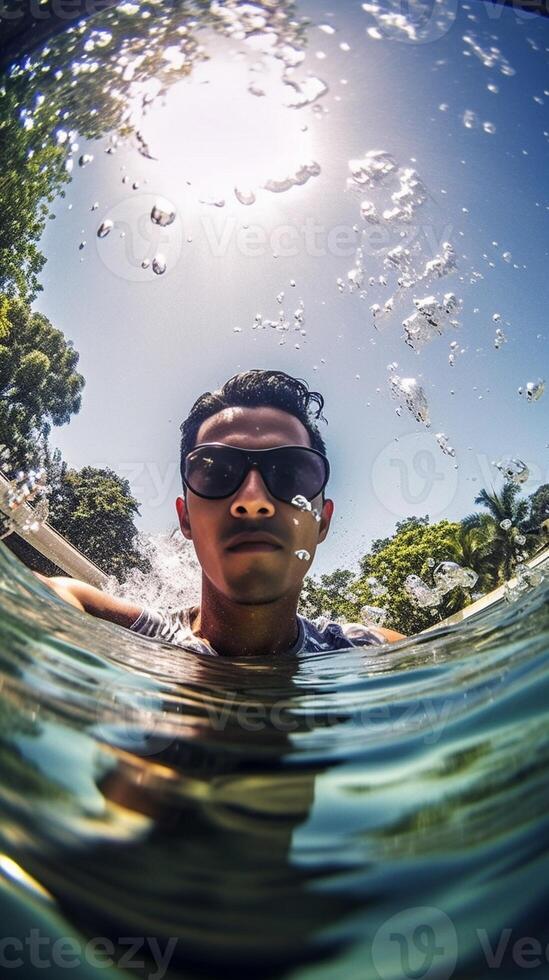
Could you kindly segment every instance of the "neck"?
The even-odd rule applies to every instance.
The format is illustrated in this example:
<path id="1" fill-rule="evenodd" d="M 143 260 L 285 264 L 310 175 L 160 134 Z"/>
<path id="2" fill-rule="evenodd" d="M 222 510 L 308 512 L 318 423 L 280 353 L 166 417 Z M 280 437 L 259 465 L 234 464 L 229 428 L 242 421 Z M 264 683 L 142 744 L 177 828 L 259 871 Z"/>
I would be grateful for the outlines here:
<path id="1" fill-rule="evenodd" d="M 218 654 L 229 657 L 275 655 L 291 648 L 297 640 L 298 630 L 297 611 L 298 595 L 284 596 L 270 603 L 246 605 L 234 602 L 214 589 L 210 581 L 203 574 L 201 603 L 198 615 L 192 624 L 192 632 L 207 640 Z"/>

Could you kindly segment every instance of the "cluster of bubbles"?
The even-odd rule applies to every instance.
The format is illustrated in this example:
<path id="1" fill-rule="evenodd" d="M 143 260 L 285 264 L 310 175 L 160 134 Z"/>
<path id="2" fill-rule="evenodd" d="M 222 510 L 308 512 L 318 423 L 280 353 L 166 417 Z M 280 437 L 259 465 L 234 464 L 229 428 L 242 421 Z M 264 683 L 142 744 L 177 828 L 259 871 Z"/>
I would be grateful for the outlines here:
<path id="1" fill-rule="evenodd" d="M 387 618 L 388 612 L 387 608 L 370 604 L 365 604 L 360 609 L 360 615 L 362 623 L 366 625 L 382 626 Z M 371 595 L 375 598 L 381 598 L 388 593 L 388 588 L 384 583 L 386 576 L 382 580 L 376 576 L 373 575 L 366 578 L 365 582 Z M 357 594 L 354 590 L 352 582 L 348 588 L 344 591 L 342 597 L 346 600 L 352 603 L 356 602 Z M 344 619 L 340 617 L 336 621 L 344 623 Z"/>
<path id="2" fill-rule="evenodd" d="M 2 506 L 2 510 L 10 514 L 0 535 L 0 539 L 8 536 L 15 531 L 26 533 L 36 533 L 47 520 L 49 512 L 49 505 L 47 496 L 50 491 L 47 481 L 47 473 L 42 467 L 32 468 L 27 471 L 19 470 L 12 479 L 8 479 L 7 484 L 1 486 L 0 491 Z M 8 446 L 0 445 L 0 471 L 7 476 L 11 471 L 11 454 Z M 24 507 L 32 501 L 36 502 L 34 508 L 28 514 Z"/>
<path id="3" fill-rule="evenodd" d="M 521 563 L 516 566 L 514 580 L 505 583 L 504 590 L 504 599 L 509 603 L 517 601 L 526 592 L 542 584 L 547 576 L 541 568 L 531 568 L 527 564 Z"/>
<path id="4" fill-rule="evenodd" d="M 492 46 L 488 48 L 483 48 L 478 39 L 473 33 L 464 34 L 462 39 L 467 46 L 467 50 L 478 58 L 486 68 L 491 70 L 496 69 L 503 75 L 509 77 L 515 75 L 515 69 L 512 67 L 499 48 Z"/>
<path id="5" fill-rule="evenodd" d="M 507 339 L 502 329 L 498 327 L 496 330 L 494 340 L 494 346 L 496 350 L 499 350 L 503 344 L 507 342 Z"/>
<path id="6" fill-rule="evenodd" d="M 452 341 L 450 344 L 450 352 L 448 356 L 448 362 L 451 367 L 455 366 L 456 357 L 461 353 L 462 355 L 465 351 L 465 348 L 460 348 L 458 341 Z"/>
<path id="7" fill-rule="evenodd" d="M 527 481 L 529 477 L 529 470 L 527 465 L 520 459 L 512 457 L 506 457 L 495 463 L 496 468 L 500 471 L 507 482 L 511 482 L 517 485 L 521 485 Z"/>
<path id="8" fill-rule="evenodd" d="M 480 121 L 476 113 L 470 109 L 466 109 L 463 113 L 461 117 L 464 127 L 470 130 L 475 129 L 480 125 Z M 496 133 L 496 125 L 491 121 L 487 120 L 482 122 L 482 128 L 485 133 L 492 135 Z"/>
<path id="9" fill-rule="evenodd" d="M 289 318 L 284 309 L 280 309 L 278 319 L 264 319 L 261 313 L 256 314 L 252 326 L 252 330 L 262 330 L 269 328 L 275 330 L 283 335 L 279 342 L 280 347 L 286 344 L 285 335 L 293 328 L 293 332 L 298 334 L 301 339 L 307 336 L 307 331 L 305 325 L 305 308 L 304 301 L 300 299 L 296 309 L 293 314 L 293 323 Z M 276 295 L 276 301 L 281 305 L 284 299 L 284 291 Z M 294 344 L 295 349 L 300 349 L 302 341 L 298 340 Z M 295 287 L 295 281 L 291 280 L 290 285 Z M 235 332 L 240 332 L 240 328 L 235 328 Z"/>
<path id="10" fill-rule="evenodd" d="M 430 609 L 435 613 L 444 596 L 455 588 L 472 589 L 478 580 L 478 575 L 473 569 L 464 568 L 454 561 L 443 561 L 434 567 L 432 572 L 434 587 L 429 586 L 420 576 L 413 574 L 407 577 L 403 586 L 406 593 L 415 605 L 423 609 Z"/>
<path id="11" fill-rule="evenodd" d="M 310 161 L 300 166 L 295 173 L 287 174 L 278 178 L 270 178 L 263 186 L 265 189 L 274 193 L 283 193 L 295 186 L 301 186 L 308 182 L 313 177 L 318 177 L 321 173 L 321 166 L 315 161 Z"/>
<path id="12" fill-rule="evenodd" d="M 442 432 L 435 434 L 436 440 L 443 453 L 451 457 L 456 457 L 455 449 L 450 445 L 448 441 L 448 437 Z"/>
<path id="13" fill-rule="evenodd" d="M 400 221 L 410 222 L 414 217 L 417 210 L 427 199 L 427 190 L 417 171 L 410 167 L 400 167 L 392 155 L 383 150 L 370 150 L 361 158 L 354 158 L 349 161 L 350 176 L 347 180 L 347 189 L 361 195 L 367 190 L 374 191 L 384 188 L 380 203 L 376 204 L 373 200 L 363 198 L 360 208 L 361 218 L 368 224 L 378 225 Z M 389 193 L 388 199 L 385 189 L 389 183 L 396 188 Z"/>
<path id="14" fill-rule="evenodd" d="M 427 200 L 427 192 L 423 182 L 414 168 L 400 167 L 391 154 L 383 150 L 370 150 L 361 158 L 350 159 L 349 164 L 350 176 L 347 180 L 347 189 L 361 197 L 360 212 L 363 224 L 362 237 L 366 242 L 372 227 L 382 229 L 389 239 L 406 235 L 403 226 L 409 228 L 417 210 Z M 399 288 L 408 286 L 420 277 L 411 273 L 412 252 L 400 242 L 392 247 L 387 248 L 383 266 L 385 271 L 401 273 L 398 283 Z M 347 284 L 350 292 L 360 290 L 361 299 L 366 298 L 367 292 L 362 289 L 365 277 L 364 264 L 364 249 L 359 242 L 355 254 L 354 265 L 347 273 Z M 392 312 L 395 298 L 391 297 L 383 305 L 373 304 L 370 308 L 373 317 L 378 319 Z M 388 287 L 388 282 L 385 275 L 369 276 L 369 285 Z M 426 272 L 427 277 L 437 275 L 438 263 L 434 262 L 433 267 Z M 341 293 L 345 290 L 345 281 L 339 278 L 337 284 Z M 361 231 L 357 224 L 354 231 L 359 235 Z M 416 243 L 413 250 L 420 248 Z M 364 198 L 366 190 L 369 196 Z"/>
<path id="15" fill-rule="evenodd" d="M 451 275 L 457 268 L 456 250 L 450 241 L 443 241 L 439 254 L 426 260 L 422 254 L 423 248 L 420 237 L 411 234 L 418 209 L 425 205 L 429 196 L 425 184 L 415 169 L 408 166 L 400 166 L 392 155 L 386 151 L 377 149 L 366 152 L 363 157 L 351 159 L 348 163 L 350 174 L 347 180 L 347 189 L 361 197 L 360 208 L 362 227 L 354 226 L 355 232 L 363 237 L 357 244 L 353 266 L 347 271 L 347 282 L 341 278 L 336 281 L 339 291 L 359 292 L 361 300 L 368 296 L 367 285 L 374 288 L 389 287 L 388 276 L 394 277 L 390 296 L 370 304 L 369 309 L 376 328 L 394 312 L 397 301 L 403 300 L 408 290 L 418 283 L 427 284 Z M 435 338 L 443 334 L 447 326 L 458 327 L 460 322 L 455 318 L 462 304 L 453 292 L 447 292 L 441 298 L 431 294 L 414 300 L 415 311 L 402 321 L 404 330 L 403 337 L 407 345 L 417 350 Z M 372 230 L 383 233 L 388 245 L 382 250 L 382 274 L 371 275 L 365 284 L 364 246 Z"/>
<path id="16" fill-rule="evenodd" d="M 158 199 L 152 207 L 150 214 L 150 220 L 153 225 L 164 228 L 170 226 L 176 220 L 176 211 L 174 206 L 168 201 L 164 199 Z M 141 268 L 145 270 L 151 267 L 153 272 L 157 275 L 163 275 L 167 268 L 167 262 L 163 253 L 158 253 L 153 256 L 152 260 L 146 257 L 141 261 Z M 114 222 L 108 218 L 101 222 L 97 230 L 97 238 L 104 239 L 110 234 L 114 227 Z"/>
<path id="17" fill-rule="evenodd" d="M 291 504 L 303 513 L 308 513 L 317 523 L 321 521 L 321 516 L 317 509 L 313 507 L 311 501 L 302 495 L 299 494 L 292 497 Z M 299 560 L 308 561 L 312 558 L 310 554 L 306 549 L 297 549 L 294 553 Z M 295 523 L 298 523 L 297 518 Z"/>
<path id="18" fill-rule="evenodd" d="M 424 389 L 415 378 L 402 378 L 392 371 L 392 364 L 389 380 L 391 395 L 408 409 L 417 421 L 429 428 L 430 424 L 429 408 L 426 395 Z"/>
<path id="19" fill-rule="evenodd" d="M 134 567 L 127 573 L 122 583 L 114 576 L 109 576 L 103 588 L 109 593 L 118 597 L 131 600 L 137 604 L 153 608 L 180 609 L 184 606 L 191 606 L 198 603 L 201 589 L 201 570 L 191 543 L 183 538 L 176 529 L 170 532 L 154 535 L 138 534 L 137 545 L 139 552 L 148 562 L 149 570 L 145 571 Z"/>
<path id="20" fill-rule="evenodd" d="M 457 268 L 457 260 L 454 246 L 449 242 L 443 242 L 441 252 L 432 259 L 427 262 L 422 273 L 418 277 L 417 281 L 421 281 L 425 279 L 441 278 L 448 275 Z"/>
<path id="21" fill-rule="evenodd" d="M 524 387 L 522 386 L 518 388 L 518 392 L 519 396 L 525 397 L 527 402 L 531 402 L 538 401 L 542 396 L 545 389 L 545 382 L 540 379 L 536 382 L 528 382 Z"/>
<path id="22" fill-rule="evenodd" d="M 370 592 L 375 598 L 379 598 L 387 594 L 388 590 L 387 586 L 375 576 L 370 576 L 366 578 L 366 584 Z"/>
<path id="23" fill-rule="evenodd" d="M 403 321 L 406 344 L 416 351 L 437 336 L 441 336 L 448 324 L 454 327 L 458 327 L 460 322 L 450 317 L 459 309 L 460 303 L 454 293 L 449 292 L 444 295 L 442 302 L 438 302 L 434 296 L 428 296 L 422 299 L 413 299 L 416 307 L 416 312 Z"/>
<path id="24" fill-rule="evenodd" d="M 399 0 L 383 0 L 383 4 L 370 1 L 362 4 L 362 10 L 371 16 L 375 22 L 373 26 L 368 27 L 366 32 L 368 36 L 375 41 L 386 39 L 411 43 L 417 43 L 442 36 L 449 30 L 455 19 L 455 5 L 445 0 L 439 0 L 434 6 L 418 0 L 412 0 L 404 6 Z"/>
<path id="25" fill-rule="evenodd" d="M 386 620 L 388 614 L 388 610 L 384 608 L 371 605 L 365 605 L 360 608 L 360 613 L 362 621 L 365 625 L 383 626 Z"/>

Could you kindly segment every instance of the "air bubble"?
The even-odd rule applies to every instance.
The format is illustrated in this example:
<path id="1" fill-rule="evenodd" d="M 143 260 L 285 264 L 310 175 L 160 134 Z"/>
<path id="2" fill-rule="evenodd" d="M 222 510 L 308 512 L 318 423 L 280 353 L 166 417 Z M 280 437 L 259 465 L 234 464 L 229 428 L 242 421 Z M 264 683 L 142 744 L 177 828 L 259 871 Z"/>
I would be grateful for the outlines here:
<path id="1" fill-rule="evenodd" d="M 97 237 L 102 238 L 106 237 L 112 230 L 114 226 L 112 220 L 107 219 L 101 223 L 97 231 Z"/>
<path id="2" fill-rule="evenodd" d="M 536 382 L 528 382 L 524 388 L 519 388 L 518 391 L 519 395 L 524 395 L 529 403 L 530 402 L 538 401 L 544 393 L 545 387 L 545 383 L 541 378 Z"/>
<path id="3" fill-rule="evenodd" d="M 174 222 L 176 215 L 175 208 L 167 200 L 157 200 L 152 208 L 150 218 L 153 223 L 162 227 L 166 227 Z"/>
<path id="4" fill-rule="evenodd" d="M 508 457 L 501 460 L 496 463 L 496 467 L 502 474 L 505 480 L 518 485 L 525 483 L 529 477 L 529 470 L 526 464 L 521 460 L 517 458 L 512 458 Z"/>
<path id="5" fill-rule="evenodd" d="M 250 189 L 241 189 L 235 186 L 234 193 L 236 198 L 242 205 L 249 206 L 254 204 L 256 200 L 256 196 L 254 192 Z"/>
<path id="6" fill-rule="evenodd" d="M 157 275 L 161 275 L 165 273 L 167 266 L 166 260 L 164 256 L 159 252 L 153 259 L 152 264 L 152 268 L 153 272 Z"/>

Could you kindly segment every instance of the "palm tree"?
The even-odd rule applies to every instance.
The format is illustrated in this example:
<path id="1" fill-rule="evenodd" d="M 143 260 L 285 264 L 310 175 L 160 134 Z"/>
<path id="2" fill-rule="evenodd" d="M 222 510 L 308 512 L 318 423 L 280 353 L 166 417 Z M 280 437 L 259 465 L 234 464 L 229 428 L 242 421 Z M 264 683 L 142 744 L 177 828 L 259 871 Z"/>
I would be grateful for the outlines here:
<path id="1" fill-rule="evenodd" d="M 529 498 L 530 509 L 528 521 L 525 528 L 525 533 L 530 532 L 538 536 L 537 546 L 546 546 L 549 541 L 549 484 L 542 484 Z"/>
<path id="2" fill-rule="evenodd" d="M 475 591 L 487 592 L 498 582 L 498 569 L 497 564 L 494 560 L 494 546 L 496 535 L 496 526 L 491 514 L 473 514 L 463 520 L 454 545 L 454 560 L 463 567 L 473 569 L 479 577 L 475 587 Z"/>
<path id="3" fill-rule="evenodd" d="M 507 481 L 500 492 L 481 489 L 475 499 L 475 503 L 480 504 L 487 508 L 489 514 L 475 513 L 465 518 L 462 523 L 465 529 L 488 529 L 492 524 L 492 537 L 484 556 L 487 565 L 486 574 L 494 586 L 508 579 L 512 576 L 516 558 L 516 538 L 519 533 L 527 539 L 522 547 L 528 551 L 533 551 L 538 542 L 539 535 L 532 529 L 528 521 L 530 507 L 527 498 L 520 498 L 520 489 L 518 485 Z M 512 527 L 507 530 L 501 527 L 502 521 L 511 520 Z"/>

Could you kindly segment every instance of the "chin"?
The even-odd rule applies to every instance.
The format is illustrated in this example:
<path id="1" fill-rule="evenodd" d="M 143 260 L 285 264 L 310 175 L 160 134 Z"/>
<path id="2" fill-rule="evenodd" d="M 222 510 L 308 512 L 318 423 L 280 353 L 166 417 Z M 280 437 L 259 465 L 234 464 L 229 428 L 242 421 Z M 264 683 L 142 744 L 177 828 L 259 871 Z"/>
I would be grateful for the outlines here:
<path id="1" fill-rule="evenodd" d="M 241 605 L 259 605 L 272 603 L 282 598 L 285 593 L 280 591 L 280 587 L 276 588 L 258 587 L 253 588 L 243 588 L 239 587 L 227 588 L 225 594 L 234 602 Z"/>
<path id="2" fill-rule="evenodd" d="M 243 605 L 264 604 L 275 602 L 288 592 L 288 587 L 284 588 L 280 576 L 259 576 L 256 570 L 247 572 L 237 578 L 233 576 L 223 584 L 221 591 L 232 601 Z"/>

